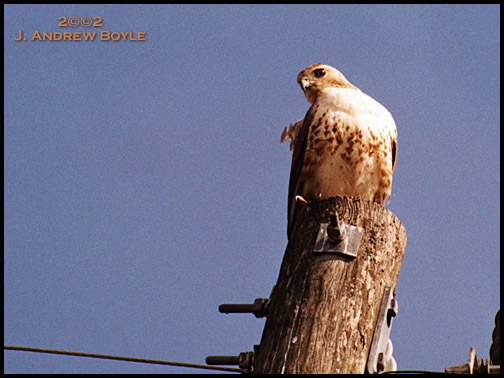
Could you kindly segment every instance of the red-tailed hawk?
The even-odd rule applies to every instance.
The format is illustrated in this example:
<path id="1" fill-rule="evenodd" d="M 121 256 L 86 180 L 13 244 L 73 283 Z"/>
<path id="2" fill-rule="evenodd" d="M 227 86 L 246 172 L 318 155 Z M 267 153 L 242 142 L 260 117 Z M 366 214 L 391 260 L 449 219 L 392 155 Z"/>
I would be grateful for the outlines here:
<path id="1" fill-rule="evenodd" d="M 324 64 L 314 64 L 301 71 L 297 78 L 311 106 L 303 119 L 286 126 L 281 135 L 281 143 L 290 138 L 290 148 L 293 152 L 289 186 L 288 205 L 288 238 L 291 233 L 303 199 L 307 201 L 334 196 L 353 196 L 374 201 L 382 205 L 390 199 L 393 173 L 397 155 L 397 134 L 395 122 L 389 111 L 382 105 L 350 83 L 337 69 Z"/>

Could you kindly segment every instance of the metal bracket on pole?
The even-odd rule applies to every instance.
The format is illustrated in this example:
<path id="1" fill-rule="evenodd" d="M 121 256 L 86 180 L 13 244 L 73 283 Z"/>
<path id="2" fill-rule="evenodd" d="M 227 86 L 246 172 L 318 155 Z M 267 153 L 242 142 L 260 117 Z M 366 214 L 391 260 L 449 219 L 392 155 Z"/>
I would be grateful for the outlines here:
<path id="1" fill-rule="evenodd" d="M 321 223 L 314 249 L 314 252 L 319 253 L 339 253 L 350 256 L 356 257 L 363 232 L 363 228 L 346 224 L 341 220 L 339 218 L 337 212 L 330 212 L 330 223 Z"/>
<path id="2" fill-rule="evenodd" d="M 381 304 L 370 350 L 367 365 L 367 371 L 372 374 L 382 372 L 386 370 L 395 370 L 396 365 L 392 355 L 392 345 L 389 339 L 392 323 L 392 318 L 396 316 L 398 311 L 398 305 L 396 300 L 394 291 L 392 287 L 386 287 L 383 295 Z"/>

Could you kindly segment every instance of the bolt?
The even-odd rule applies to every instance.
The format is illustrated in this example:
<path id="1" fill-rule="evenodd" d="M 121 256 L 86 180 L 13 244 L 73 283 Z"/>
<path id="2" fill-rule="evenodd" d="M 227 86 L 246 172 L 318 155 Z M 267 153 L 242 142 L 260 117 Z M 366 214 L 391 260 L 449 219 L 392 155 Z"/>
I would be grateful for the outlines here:
<path id="1" fill-rule="evenodd" d="M 338 244 L 342 242 L 346 238 L 346 234 L 344 224 L 339 218 L 337 212 L 331 211 L 329 215 L 330 219 L 330 222 L 327 227 L 327 232 L 328 240 L 334 244 Z"/>

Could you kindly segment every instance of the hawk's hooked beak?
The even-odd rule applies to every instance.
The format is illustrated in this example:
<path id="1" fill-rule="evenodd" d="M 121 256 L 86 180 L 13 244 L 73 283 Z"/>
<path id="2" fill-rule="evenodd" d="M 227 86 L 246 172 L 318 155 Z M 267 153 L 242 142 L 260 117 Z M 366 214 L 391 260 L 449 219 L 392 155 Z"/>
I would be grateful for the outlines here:
<path id="1" fill-rule="evenodd" d="M 307 76 L 303 76 L 300 80 L 299 83 L 304 92 L 310 87 L 311 83 L 308 77 Z"/>
<path id="2" fill-rule="evenodd" d="M 307 100 L 312 105 L 315 99 L 314 96 L 315 94 L 313 90 L 312 86 L 314 83 L 306 76 L 304 76 L 300 78 L 299 83 L 304 93 Z"/>

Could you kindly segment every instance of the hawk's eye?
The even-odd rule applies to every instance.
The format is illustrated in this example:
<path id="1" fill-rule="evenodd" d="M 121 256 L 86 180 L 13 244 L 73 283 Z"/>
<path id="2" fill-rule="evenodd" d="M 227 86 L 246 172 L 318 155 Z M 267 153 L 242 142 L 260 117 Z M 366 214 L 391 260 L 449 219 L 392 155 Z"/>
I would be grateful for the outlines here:
<path id="1" fill-rule="evenodd" d="M 316 78 L 320 78 L 324 76 L 326 73 L 326 71 L 325 70 L 321 68 L 322 69 L 318 69 L 314 70 L 314 74 Z"/>

